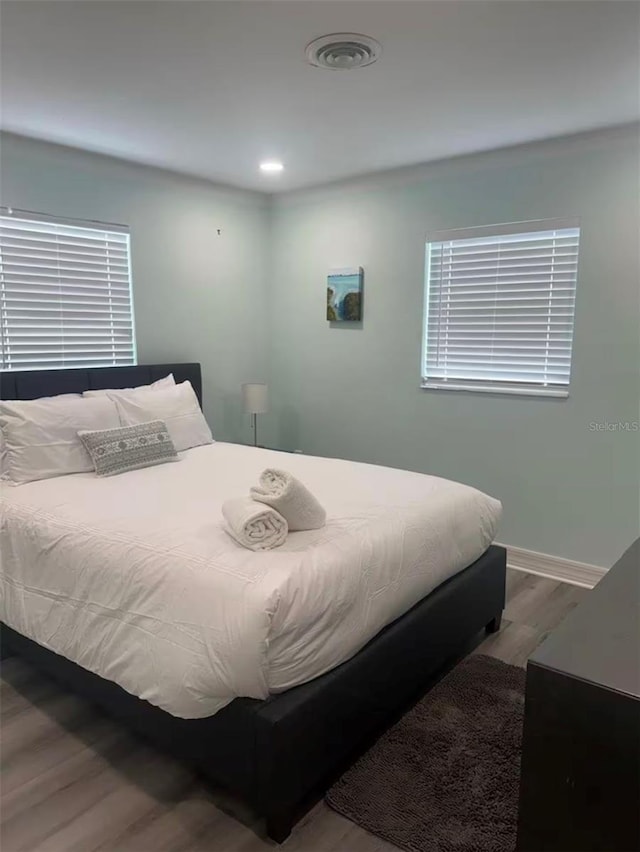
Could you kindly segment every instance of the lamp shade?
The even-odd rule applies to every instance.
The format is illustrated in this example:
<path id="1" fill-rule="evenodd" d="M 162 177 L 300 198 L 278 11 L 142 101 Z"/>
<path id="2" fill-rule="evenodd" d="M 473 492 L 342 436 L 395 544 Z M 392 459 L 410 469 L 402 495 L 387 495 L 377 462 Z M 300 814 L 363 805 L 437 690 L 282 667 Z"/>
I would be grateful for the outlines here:
<path id="1" fill-rule="evenodd" d="M 268 387 L 266 384 L 256 383 L 246 383 L 242 385 L 242 392 L 245 411 L 251 414 L 261 414 L 268 412 L 268 396 L 267 398 Z"/>

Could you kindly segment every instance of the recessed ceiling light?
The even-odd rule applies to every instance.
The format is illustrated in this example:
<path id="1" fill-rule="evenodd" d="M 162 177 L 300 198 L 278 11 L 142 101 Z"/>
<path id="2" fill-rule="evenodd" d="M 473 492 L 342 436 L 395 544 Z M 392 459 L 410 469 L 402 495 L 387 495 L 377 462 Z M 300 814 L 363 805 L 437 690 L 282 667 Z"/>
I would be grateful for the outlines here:
<path id="1" fill-rule="evenodd" d="M 274 174 L 283 171 L 284 167 L 281 161 L 270 160 L 272 161 L 265 161 L 260 164 L 260 170 L 266 173 Z"/>

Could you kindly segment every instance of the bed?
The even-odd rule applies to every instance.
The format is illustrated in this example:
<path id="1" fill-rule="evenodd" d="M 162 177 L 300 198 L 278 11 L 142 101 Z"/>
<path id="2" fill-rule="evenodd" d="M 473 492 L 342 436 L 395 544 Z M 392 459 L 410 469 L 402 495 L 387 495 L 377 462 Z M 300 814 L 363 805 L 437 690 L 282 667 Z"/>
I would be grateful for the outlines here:
<path id="1" fill-rule="evenodd" d="M 185 451 L 179 464 L 127 473 L 126 497 L 120 476 L 105 481 L 84 473 L 5 489 L 3 650 L 21 654 L 243 799 L 266 818 L 268 836 L 283 841 L 308 799 L 319 792 L 361 747 L 416 696 L 434 672 L 480 629 L 497 630 L 504 602 L 505 552 L 491 543 L 496 521 L 496 503 L 472 489 L 420 474 L 218 443 Z M 326 528 L 290 535 L 283 548 L 256 555 L 235 544 L 220 525 L 220 499 L 245 492 L 264 466 L 284 466 L 305 481 L 328 509 Z M 172 371 L 177 381 L 189 378 L 201 402 L 201 373 L 197 363 L 140 367 L 2 374 L 2 399 L 22 399 L 101 388 L 143 385 Z"/>

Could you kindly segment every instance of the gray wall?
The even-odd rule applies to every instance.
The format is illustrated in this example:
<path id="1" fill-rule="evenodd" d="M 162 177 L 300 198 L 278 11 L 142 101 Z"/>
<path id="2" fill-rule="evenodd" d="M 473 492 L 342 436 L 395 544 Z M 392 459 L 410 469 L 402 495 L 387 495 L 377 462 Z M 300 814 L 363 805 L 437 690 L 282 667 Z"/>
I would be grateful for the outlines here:
<path id="1" fill-rule="evenodd" d="M 233 190 L 154 169 L 3 133 L 0 139 L 0 174 L 2 203 L 26 210 L 127 224 L 131 230 L 132 269 L 138 357 L 140 363 L 195 360 L 203 363 L 205 413 L 218 439 L 250 439 L 249 419 L 242 414 L 239 387 L 242 382 L 267 379 L 267 328 L 264 320 L 267 303 L 265 258 L 267 237 L 268 199 L 260 194 Z"/>
<path id="2" fill-rule="evenodd" d="M 198 359 L 203 364 L 206 415 L 219 439 L 250 440 L 247 418 L 241 414 L 240 382 L 269 379 L 272 391 L 272 412 L 262 418 L 264 439 L 276 446 L 424 471 L 470 483 L 502 499 L 506 511 L 499 538 L 509 544 L 595 564 L 610 565 L 637 534 L 640 523 L 640 432 L 594 431 L 590 424 L 640 419 L 639 158 L 637 129 L 623 129 L 465 158 L 271 199 L 112 159 L 8 135 L 2 137 L 0 151 L 2 202 L 16 207 L 67 216 L 127 223 L 130 227 L 139 362 Z M 582 217 L 582 233 L 572 387 L 568 401 L 429 391 L 419 389 L 425 233 L 435 229 L 574 215 Z M 327 269 L 351 264 L 365 267 L 364 322 L 330 327 L 324 318 Z"/>
<path id="3" fill-rule="evenodd" d="M 505 512 L 499 539 L 512 545 L 608 567 L 638 534 L 640 523 L 640 432 L 592 431 L 589 424 L 639 420 L 640 384 L 638 231 L 638 128 L 629 128 L 451 161 L 275 199 L 272 219 L 273 251 L 271 346 L 274 413 L 269 417 L 272 440 L 285 447 L 422 471 L 472 484 L 503 500 Z M 425 390 L 419 389 L 425 237 L 430 230 L 561 216 L 580 216 L 582 231 L 571 395 L 567 401 Z M 327 269 L 355 265 L 365 268 L 364 320 L 360 325 L 330 325 L 325 319 Z"/>

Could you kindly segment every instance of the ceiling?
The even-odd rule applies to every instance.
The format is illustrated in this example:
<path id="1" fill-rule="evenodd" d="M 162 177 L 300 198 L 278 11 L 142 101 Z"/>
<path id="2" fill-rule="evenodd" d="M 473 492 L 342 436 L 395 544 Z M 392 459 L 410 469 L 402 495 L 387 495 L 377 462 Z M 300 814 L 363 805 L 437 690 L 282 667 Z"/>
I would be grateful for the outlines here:
<path id="1" fill-rule="evenodd" d="M 105 153 L 245 187 L 270 192 L 293 189 L 369 172 L 636 120 L 640 115 L 640 4 L 636 2 L 561 0 L 485 0 L 314 2 L 147 0 L 123 2 L 48 0 L 4 0 L 1 4 L 1 125 L 9 131 Z M 303 58 L 306 43 L 317 36 L 336 31 L 363 32 L 382 42 L 382 58 L 373 66 L 351 71 L 327 71 L 308 66 Z M 283 159 L 286 171 L 277 176 L 262 175 L 257 164 L 267 158 Z"/>

